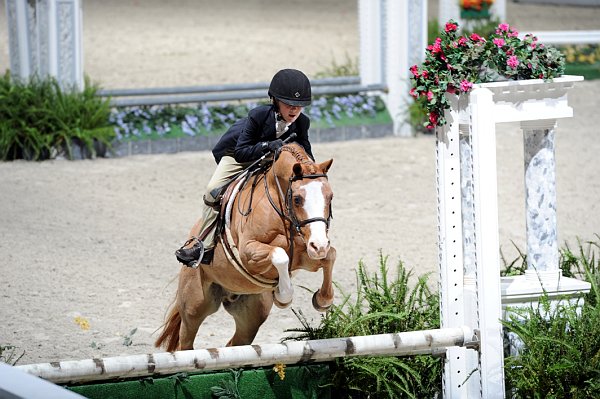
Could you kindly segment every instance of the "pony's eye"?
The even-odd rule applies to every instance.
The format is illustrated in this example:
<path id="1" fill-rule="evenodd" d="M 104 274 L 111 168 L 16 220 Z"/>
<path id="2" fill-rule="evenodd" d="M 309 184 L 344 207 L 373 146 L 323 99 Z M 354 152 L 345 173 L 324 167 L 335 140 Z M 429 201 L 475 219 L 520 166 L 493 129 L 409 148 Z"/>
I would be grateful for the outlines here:
<path id="1" fill-rule="evenodd" d="M 303 200 L 301 196 L 294 196 L 293 200 L 295 205 L 297 206 L 301 206 L 303 202 Z"/>

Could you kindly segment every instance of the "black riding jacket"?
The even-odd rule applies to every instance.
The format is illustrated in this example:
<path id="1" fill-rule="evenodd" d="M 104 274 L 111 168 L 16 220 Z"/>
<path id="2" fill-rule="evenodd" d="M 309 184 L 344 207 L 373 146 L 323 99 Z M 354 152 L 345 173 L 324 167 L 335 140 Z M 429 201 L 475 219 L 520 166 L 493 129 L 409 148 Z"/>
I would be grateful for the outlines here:
<path id="1" fill-rule="evenodd" d="M 223 156 L 233 156 L 237 162 L 241 163 L 252 162 L 260 158 L 266 152 L 268 147 L 262 143 L 277 140 L 275 127 L 276 123 L 275 116 L 276 109 L 274 105 L 261 105 L 249 111 L 248 116 L 235 122 L 220 139 L 212 151 L 215 160 L 218 164 Z M 306 115 L 301 113 L 295 122 L 290 125 L 287 131 L 279 138 L 284 140 L 292 133 L 297 133 L 294 141 L 301 145 L 310 157 L 314 160 L 309 139 L 308 132 L 310 125 L 310 120 Z"/>

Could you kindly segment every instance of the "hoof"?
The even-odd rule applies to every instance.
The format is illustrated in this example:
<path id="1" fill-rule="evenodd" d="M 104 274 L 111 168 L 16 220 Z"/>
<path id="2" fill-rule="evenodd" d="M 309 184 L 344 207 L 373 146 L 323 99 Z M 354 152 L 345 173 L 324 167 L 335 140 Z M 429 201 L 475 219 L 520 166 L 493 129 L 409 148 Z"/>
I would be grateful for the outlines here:
<path id="1" fill-rule="evenodd" d="M 328 310 L 331 306 L 331 304 L 324 306 L 319 305 L 317 299 L 317 295 L 319 292 L 319 290 L 318 290 L 313 294 L 312 301 L 313 308 L 320 312 L 324 312 Z"/>
<path id="2" fill-rule="evenodd" d="M 273 302 L 275 305 L 276 306 L 281 309 L 285 309 L 289 307 L 291 305 L 292 301 L 285 303 L 278 301 L 275 295 L 273 297 Z"/>

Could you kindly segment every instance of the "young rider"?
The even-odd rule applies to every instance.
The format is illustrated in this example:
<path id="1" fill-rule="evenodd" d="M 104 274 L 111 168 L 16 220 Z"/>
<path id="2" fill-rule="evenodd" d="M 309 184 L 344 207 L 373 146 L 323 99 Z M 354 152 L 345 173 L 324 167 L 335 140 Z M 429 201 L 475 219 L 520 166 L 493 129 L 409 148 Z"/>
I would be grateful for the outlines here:
<path id="1" fill-rule="evenodd" d="M 275 152 L 283 145 L 283 141 L 293 133 L 297 134 L 293 140 L 302 146 L 310 157 L 314 159 L 311 149 L 308 132 L 311 120 L 301 111 L 311 103 L 311 87 L 309 79 L 301 71 L 293 69 L 284 69 L 277 72 L 272 78 L 268 92 L 272 104 L 259 106 L 249 111 L 248 116 L 234 123 L 222 137 L 212 151 L 217 163 L 217 167 L 206 188 L 203 198 L 202 221 L 199 234 L 210 228 L 211 230 L 203 239 L 193 238 L 175 252 L 178 261 L 191 267 L 196 267 L 198 263 L 211 264 L 215 242 L 214 226 L 219 213 L 213 191 L 228 182 L 231 178 L 268 152 Z"/>

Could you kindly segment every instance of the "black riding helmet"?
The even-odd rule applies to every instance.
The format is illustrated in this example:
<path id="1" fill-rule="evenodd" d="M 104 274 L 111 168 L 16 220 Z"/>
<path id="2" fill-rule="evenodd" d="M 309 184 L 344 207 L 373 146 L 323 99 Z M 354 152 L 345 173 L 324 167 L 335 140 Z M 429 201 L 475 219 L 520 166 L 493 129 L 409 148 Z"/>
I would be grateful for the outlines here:
<path id="1" fill-rule="evenodd" d="M 268 95 L 286 104 L 293 106 L 305 107 L 311 104 L 311 85 L 309 80 L 305 74 L 298 70 L 292 69 L 284 69 L 277 72 L 273 77 L 269 87 Z"/>

